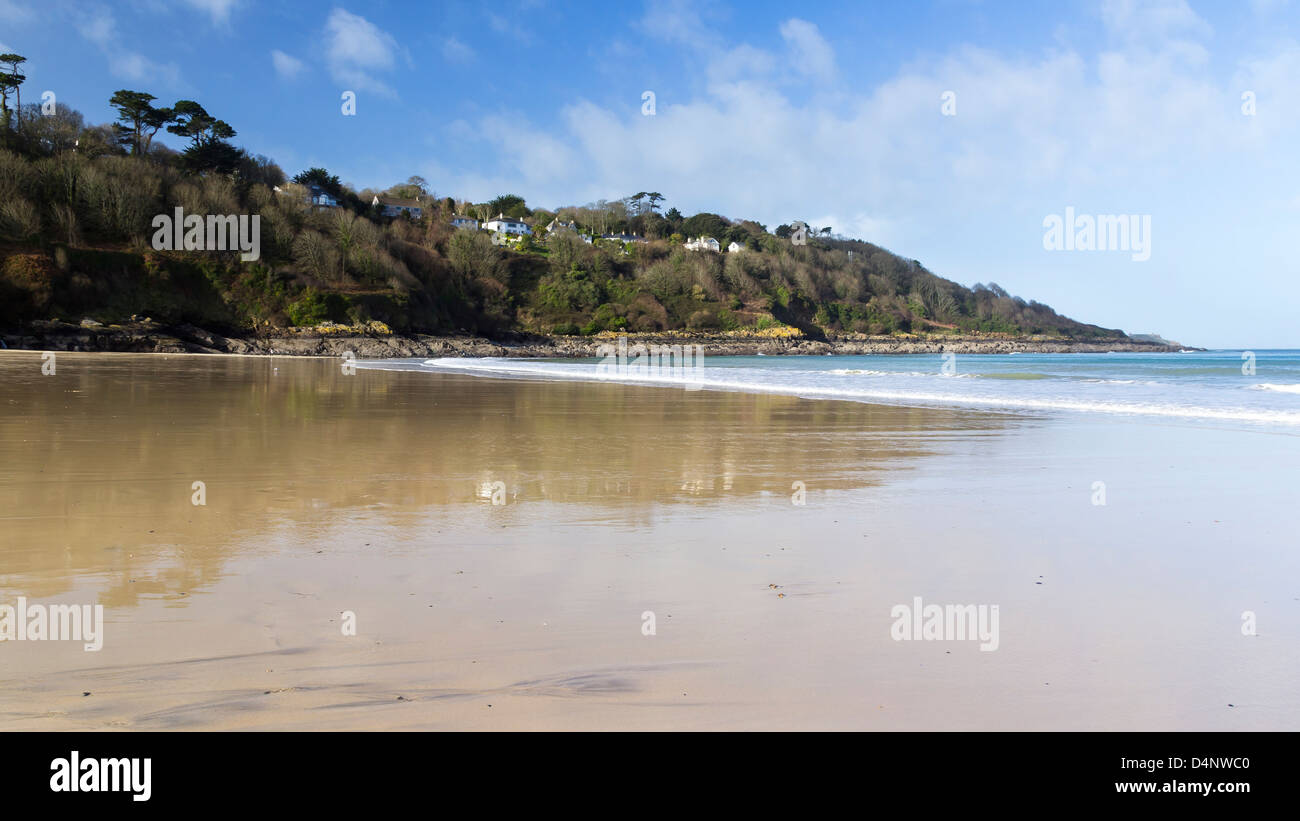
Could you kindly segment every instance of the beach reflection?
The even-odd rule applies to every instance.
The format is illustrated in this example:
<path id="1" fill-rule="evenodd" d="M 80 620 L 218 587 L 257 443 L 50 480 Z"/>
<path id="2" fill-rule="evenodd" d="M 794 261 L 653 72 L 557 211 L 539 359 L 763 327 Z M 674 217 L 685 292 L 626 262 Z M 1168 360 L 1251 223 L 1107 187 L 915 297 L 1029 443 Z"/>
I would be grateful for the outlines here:
<path id="1" fill-rule="evenodd" d="M 302 548 L 342 516 L 377 513 L 395 521 L 440 506 L 506 504 L 514 517 L 547 514 L 539 502 L 582 503 L 602 522 L 632 527 L 648 523 L 661 505 L 697 505 L 703 515 L 715 505 L 787 505 L 800 484 L 817 492 L 873 487 L 954 439 L 999 432 L 1015 422 L 994 414 L 873 406 L 772 396 L 612 385 L 489 379 L 442 373 L 360 370 L 348 376 L 336 360 L 197 356 L 58 354 L 56 375 L 43 376 L 37 353 L 4 353 L 0 363 L 0 588 L 33 596 L 57 594 L 79 576 L 94 575 L 105 605 L 132 605 L 140 596 L 184 594 L 215 580 L 231 551 L 264 545 L 272 533 L 292 532 Z M 195 482 L 203 482 L 204 506 L 193 505 Z"/>

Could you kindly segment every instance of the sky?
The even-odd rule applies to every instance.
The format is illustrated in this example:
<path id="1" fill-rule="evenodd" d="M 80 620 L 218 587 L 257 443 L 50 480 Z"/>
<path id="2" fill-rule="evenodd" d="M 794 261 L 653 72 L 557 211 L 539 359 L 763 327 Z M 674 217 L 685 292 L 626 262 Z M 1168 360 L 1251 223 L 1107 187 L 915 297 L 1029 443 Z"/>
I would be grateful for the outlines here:
<path id="1" fill-rule="evenodd" d="M 547 209 L 657 190 L 686 216 L 705 210 L 775 226 L 798 219 L 878 244 L 964 285 L 991 281 L 1079 320 L 1205 347 L 1300 347 L 1300 160 L 1300 0 L 1059 0 L 1050 3 L 943 0 L 793 4 L 779 2 L 510 0 L 494 2 L 257 2 L 253 0 L 0 0 L 0 50 L 27 55 L 24 102 L 50 91 L 95 124 L 115 118 L 107 100 L 117 88 L 147 91 L 166 104 L 192 98 L 237 129 L 236 145 L 272 158 L 289 174 L 322 165 L 356 188 L 384 188 L 420 174 L 438 195 L 482 201 L 509 192 Z M 1149 218 L 1149 251 L 1046 247 L 1051 218 Z M 343 112 L 347 91 L 355 93 L 355 115 Z"/>

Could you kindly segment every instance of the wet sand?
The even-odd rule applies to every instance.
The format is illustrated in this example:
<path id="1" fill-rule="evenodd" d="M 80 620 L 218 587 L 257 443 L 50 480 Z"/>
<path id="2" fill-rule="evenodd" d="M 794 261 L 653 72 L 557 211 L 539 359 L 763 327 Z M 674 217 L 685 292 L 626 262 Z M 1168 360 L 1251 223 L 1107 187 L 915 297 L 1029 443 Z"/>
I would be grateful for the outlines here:
<path id="1" fill-rule="evenodd" d="M 0 642 L 0 729 L 1300 729 L 1300 560 L 1293 547 L 1300 437 L 1270 431 L 1079 416 L 1017 416 L 681 389 L 487 379 L 453 374 L 361 370 L 346 376 L 335 359 L 59 353 L 55 376 L 42 376 L 39 353 L 0 352 L 0 599 L 105 605 L 104 649 L 88 654 L 77 642 Z M 890 610 L 918 595 L 927 602 L 1000 606 L 1000 648 L 982 653 L 975 641 L 893 641 Z M 1242 636 L 1242 611 L 1256 613 L 1259 635 Z M 1107 505 L 1091 504 L 1096 480 L 1107 482 Z M 206 506 L 192 505 L 192 482 L 205 482 Z M 356 636 L 342 634 L 343 611 L 356 614 Z M 644 612 L 654 612 L 656 635 L 642 634 Z M 794 482 L 806 487 L 806 504 L 792 504 Z"/>

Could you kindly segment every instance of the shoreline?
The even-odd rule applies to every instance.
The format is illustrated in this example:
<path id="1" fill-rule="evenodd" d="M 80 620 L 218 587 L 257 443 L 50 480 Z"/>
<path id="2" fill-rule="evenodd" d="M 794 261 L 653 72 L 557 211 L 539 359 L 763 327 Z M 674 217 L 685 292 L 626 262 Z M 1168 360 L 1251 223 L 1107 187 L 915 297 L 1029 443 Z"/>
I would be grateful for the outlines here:
<path id="1" fill-rule="evenodd" d="M 186 324 L 168 325 L 147 321 L 110 325 L 77 325 L 56 321 L 41 321 L 17 331 L 0 333 L 4 349 L 37 351 L 340 357 L 349 351 L 359 358 L 449 357 L 588 358 L 599 356 L 599 348 L 617 339 L 617 334 L 587 337 L 545 336 L 513 332 L 496 339 L 477 336 L 379 333 L 338 326 L 298 329 L 275 335 L 225 335 Z M 831 335 L 822 340 L 797 337 L 775 337 L 669 332 L 627 335 L 628 344 L 700 345 L 707 356 L 795 355 L 1079 353 L 1130 352 L 1170 353 L 1201 348 L 1124 339 L 1081 341 L 1043 337 L 1015 338 L 960 335 L 944 336 L 868 336 L 857 334 Z"/>

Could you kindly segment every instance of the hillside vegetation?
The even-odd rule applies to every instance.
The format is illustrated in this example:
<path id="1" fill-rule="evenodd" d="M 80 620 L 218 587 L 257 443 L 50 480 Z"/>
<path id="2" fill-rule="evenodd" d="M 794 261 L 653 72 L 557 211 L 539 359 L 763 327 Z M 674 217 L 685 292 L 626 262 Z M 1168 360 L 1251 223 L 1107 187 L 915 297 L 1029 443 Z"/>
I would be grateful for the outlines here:
<path id="1" fill-rule="evenodd" d="M 399 332 L 499 334 L 508 331 L 565 334 L 691 330 L 806 334 L 996 333 L 1085 339 L 1123 338 L 1123 333 L 1073 321 L 1038 303 L 1011 296 L 996 285 L 963 287 L 868 242 L 835 236 L 825 227 L 803 246 L 791 244 L 788 225 L 771 230 L 753 221 L 661 209 L 662 194 L 644 192 L 621 200 L 554 209 L 531 208 L 514 194 L 477 204 L 434 195 L 418 176 L 383 192 L 352 190 L 324 169 L 307 169 L 290 181 L 275 163 L 232 146 L 235 130 L 191 100 L 156 109 L 150 95 L 123 90 L 112 101 L 123 117 L 115 124 L 87 127 L 80 114 L 61 105 L 44 114 L 36 104 L 5 111 L 0 133 L 0 324 L 9 327 L 38 319 L 124 321 L 136 316 L 244 333 L 329 322 L 353 324 L 379 320 Z M 259 214 L 261 258 L 243 263 L 237 251 L 154 251 L 152 219 L 177 207 L 189 214 Z M 499 213 L 524 219 L 538 235 L 510 245 L 497 246 L 486 232 L 451 228 L 453 213 L 484 218 Z M 422 218 L 384 218 L 370 204 L 375 193 L 421 200 Z M 572 231 L 545 238 L 543 228 L 557 215 L 587 234 L 634 233 L 649 241 L 585 240 Z M 683 239 L 702 235 L 745 246 L 744 252 L 716 253 L 683 249 Z M 190 141 L 180 153 L 152 140 L 161 128 Z M 311 189 L 332 193 L 341 207 L 312 207 Z"/>

